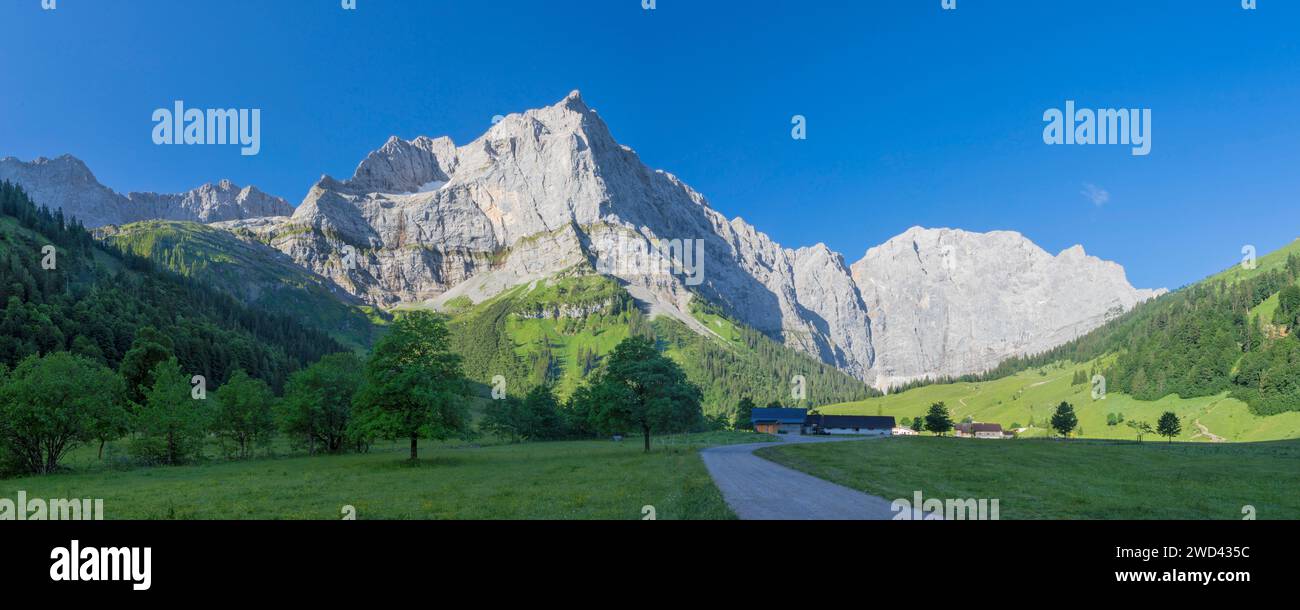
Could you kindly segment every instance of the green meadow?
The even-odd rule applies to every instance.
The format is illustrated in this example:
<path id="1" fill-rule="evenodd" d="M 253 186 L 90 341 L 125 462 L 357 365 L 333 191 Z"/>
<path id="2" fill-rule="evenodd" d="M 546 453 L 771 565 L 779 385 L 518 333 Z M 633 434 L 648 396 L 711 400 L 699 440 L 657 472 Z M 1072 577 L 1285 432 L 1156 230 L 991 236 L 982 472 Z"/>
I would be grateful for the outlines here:
<path id="1" fill-rule="evenodd" d="M 991 381 L 932 385 L 882 397 L 821 407 L 820 411 L 827 414 L 892 415 L 898 418 L 923 416 L 933 402 L 944 402 L 956 422 L 968 417 L 981 422 L 1000 423 L 1006 430 L 1015 425 L 1025 428 L 1022 437 L 1049 436 L 1050 417 L 1059 403 L 1065 401 L 1073 405 L 1080 422 L 1074 436 L 1087 438 L 1136 440 L 1133 429 L 1123 424 L 1107 426 L 1108 414 L 1122 414 L 1126 421 L 1141 420 L 1154 426 L 1162 412 L 1171 411 L 1179 416 L 1183 432 L 1174 440 L 1187 441 L 1209 441 L 1216 437 L 1229 441 L 1262 441 L 1300 438 L 1300 411 L 1264 417 L 1251 414 L 1246 404 L 1224 394 L 1188 399 L 1172 395 L 1153 401 L 1141 401 L 1119 392 L 1108 392 L 1103 399 L 1093 400 L 1091 385 L 1071 385 L 1076 370 L 1087 372 L 1102 368 L 1099 361 L 1082 364 L 1059 363 Z"/>
<path id="2" fill-rule="evenodd" d="M 1242 519 L 1247 506 L 1253 507 L 1256 519 L 1300 519 L 1300 441 L 1219 444 L 1043 439 L 997 441 L 920 436 L 839 443 L 791 445 L 758 449 L 759 455 L 792 468 L 887 499 L 910 498 L 919 490 L 926 499 L 998 499 L 1001 519 Z"/>
<path id="3" fill-rule="evenodd" d="M 20 489 L 30 498 L 103 498 L 107 519 L 342 519 L 344 506 L 355 506 L 357 519 L 643 519 L 643 507 L 654 506 L 656 519 L 735 519 L 699 458 L 699 449 L 712 445 L 761 441 L 769 437 L 739 431 L 658 437 L 652 452 L 644 453 L 639 439 L 484 445 L 424 441 L 418 463 L 408 463 L 405 442 L 377 444 L 369 453 L 319 456 L 291 455 L 237 461 L 211 460 L 196 465 L 116 469 L 97 459 L 93 449 L 85 446 L 69 459 L 70 473 L 0 480 L 0 497 L 15 498 Z"/>

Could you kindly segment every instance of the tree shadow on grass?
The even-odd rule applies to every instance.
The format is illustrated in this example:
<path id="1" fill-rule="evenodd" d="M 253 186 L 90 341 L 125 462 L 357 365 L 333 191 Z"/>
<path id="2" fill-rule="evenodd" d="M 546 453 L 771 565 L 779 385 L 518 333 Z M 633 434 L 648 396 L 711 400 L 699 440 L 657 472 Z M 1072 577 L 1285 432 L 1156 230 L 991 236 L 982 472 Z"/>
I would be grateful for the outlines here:
<path id="1" fill-rule="evenodd" d="M 414 469 L 437 468 L 449 468 L 466 465 L 469 460 L 456 456 L 440 456 L 422 457 L 417 460 L 413 461 L 409 459 L 399 459 L 382 462 L 384 468 L 389 469 Z"/>

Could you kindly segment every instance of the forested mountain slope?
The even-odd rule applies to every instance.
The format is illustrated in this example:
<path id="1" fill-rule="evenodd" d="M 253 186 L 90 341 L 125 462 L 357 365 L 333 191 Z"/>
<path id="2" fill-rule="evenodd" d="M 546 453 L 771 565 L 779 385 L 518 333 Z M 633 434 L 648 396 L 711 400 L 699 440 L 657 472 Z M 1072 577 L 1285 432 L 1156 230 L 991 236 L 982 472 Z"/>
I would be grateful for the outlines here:
<path id="1" fill-rule="evenodd" d="M 380 329 L 371 318 L 381 321 L 383 316 L 324 278 L 301 267 L 277 250 L 254 240 L 241 239 L 229 231 L 194 222 L 182 221 L 145 221 L 118 227 L 107 227 L 96 232 L 113 245 L 233 296 L 256 310 L 292 317 L 308 326 L 326 333 L 352 348 L 365 350 L 375 339 Z"/>
<path id="2" fill-rule="evenodd" d="M 290 318 L 248 308 L 231 297 L 158 267 L 155 263 L 96 241 L 78 221 L 66 221 L 61 212 L 36 207 L 21 189 L 3 181 L 0 185 L 0 302 L 6 303 L 0 321 L 0 364 L 10 367 L 28 355 L 64 350 L 87 356 L 115 369 L 142 329 L 152 327 L 162 339 L 171 342 L 173 351 L 186 371 L 205 376 L 211 388 L 225 381 L 235 369 L 242 369 L 279 389 L 290 372 L 329 353 L 344 351 L 344 347 L 323 333 L 306 328 Z"/>
<path id="3" fill-rule="evenodd" d="M 571 393 L 619 342 L 630 335 L 653 336 L 665 352 L 682 366 L 690 380 L 702 388 L 706 414 L 730 415 L 741 396 L 749 396 L 759 404 L 810 405 L 864 398 L 874 394 L 862 381 L 712 311 L 696 308 L 692 315 L 710 332 L 700 333 L 674 317 L 663 315 L 650 319 L 616 280 L 575 268 L 558 276 L 522 285 L 475 306 L 466 298 L 448 302 L 443 310 L 452 315 L 456 351 L 464 356 L 467 375 L 489 386 L 498 374 L 505 381 L 507 393 L 518 395 L 541 383 L 553 383 L 562 397 Z"/>

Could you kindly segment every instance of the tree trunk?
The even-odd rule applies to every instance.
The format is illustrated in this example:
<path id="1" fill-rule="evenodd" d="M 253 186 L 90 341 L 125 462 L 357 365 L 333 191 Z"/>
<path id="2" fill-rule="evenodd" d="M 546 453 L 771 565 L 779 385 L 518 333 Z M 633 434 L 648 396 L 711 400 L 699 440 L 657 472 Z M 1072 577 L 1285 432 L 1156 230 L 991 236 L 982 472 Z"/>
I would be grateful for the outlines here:
<path id="1" fill-rule="evenodd" d="M 414 461 L 418 460 L 418 434 L 412 434 L 410 438 L 410 460 Z"/>
<path id="2" fill-rule="evenodd" d="M 99 447 L 98 452 L 98 458 L 101 462 L 103 459 L 103 454 L 105 443 L 105 439 L 100 439 Z"/>
<path id="3" fill-rule="evenodd" d="M 643 426 L 644 442 L 644 452 L 650 452 L 651 448 L 650 441 L 650 428 L 647 426 Z"/>

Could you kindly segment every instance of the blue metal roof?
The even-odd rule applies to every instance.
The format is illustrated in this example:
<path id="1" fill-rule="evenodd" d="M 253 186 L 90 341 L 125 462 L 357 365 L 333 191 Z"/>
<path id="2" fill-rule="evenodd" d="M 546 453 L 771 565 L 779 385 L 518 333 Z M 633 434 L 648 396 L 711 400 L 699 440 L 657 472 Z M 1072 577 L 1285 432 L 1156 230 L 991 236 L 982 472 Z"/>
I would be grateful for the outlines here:
<path id="1" fill-rule="evenodd" d="M 751 423 L 803 424 L 807 415 L 807 409 L 787 408 L 753 408 L 751 416 Z"/>
<path id="2" fill-rule="evenodd" d="M 845 429 L 854 428 L 871 430 L 892 429 L 896 425 L 894 416 L 858 416 L 836 415 L 809 416 L 808 423 L 816 425 L 824 429 Z"/>

